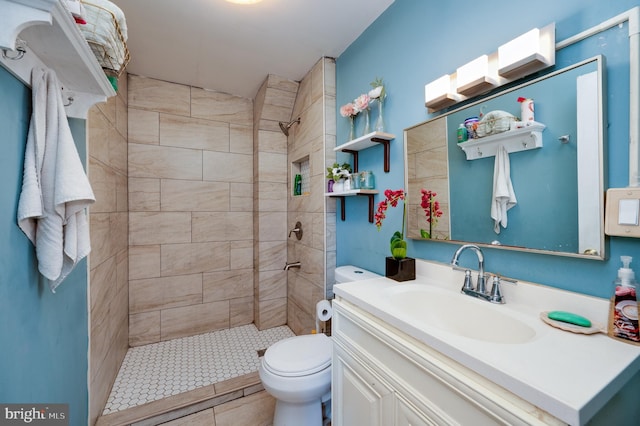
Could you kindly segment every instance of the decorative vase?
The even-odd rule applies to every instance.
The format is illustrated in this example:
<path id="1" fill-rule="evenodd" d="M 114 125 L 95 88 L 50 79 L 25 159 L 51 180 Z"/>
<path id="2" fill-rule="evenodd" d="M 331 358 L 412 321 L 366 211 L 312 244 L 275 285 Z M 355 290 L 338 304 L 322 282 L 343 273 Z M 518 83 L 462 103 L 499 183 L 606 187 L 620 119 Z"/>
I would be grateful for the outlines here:
<path id="1" fill-rule="evenodd" d="M 378 98 L 378 115 L 375 127 L 375 131 L 380 132 L 384 132 L 383 108 L 383 102 L 381 98 Z"/>
<path id="2" fill-rule="evenodd" d="M 349 116 L 350 125 L 349 132 L 349 141 L 355 139 L 355 116 Z"/>
<path id="3" fill-rule="evenodd" d="M 327 185 L 327 192 L 332 193 L 334 189 L 334 181 L 333 179 L 329 179 Z"/>
<path id="4" fill-rule="evenodd" d="M 340 180 L 334 182 L 333 187 L 333 192 L 339 193 L 344 192 L 344 179 L 340 179 Z"/>
<path id="5" fill-rule="evenodd" d="M 366 135 L 366 134 L 370 133 L 370 109 L 368 108 L 362 111 L 364 115 L 364 123 L 362 136 Z"/>
<path id="6" fill-rule="evenodd" d="M 416 276 L 415 273 L 415 259 L 408 257 L 401 259 L 397 259 L 390 257 L 386 257 L 385 276 L 396 281 L 402 282 L 403 281 L 414 280 Z"/>

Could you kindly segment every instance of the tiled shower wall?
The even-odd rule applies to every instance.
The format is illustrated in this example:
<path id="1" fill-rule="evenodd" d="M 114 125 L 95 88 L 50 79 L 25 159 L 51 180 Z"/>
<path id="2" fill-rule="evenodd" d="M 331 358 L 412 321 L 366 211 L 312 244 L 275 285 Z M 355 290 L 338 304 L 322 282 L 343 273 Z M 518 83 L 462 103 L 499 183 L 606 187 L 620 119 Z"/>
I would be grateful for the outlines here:
<path id="1" fill-rule="evenodd" d="M 92 250 L 89 257 L 90 273 L 89 287 L 90 313 L 89 386 L 90 390 L 89 413 L 91 425 L 100 414 L 109 395 L 109 391 L 128 348 L 128 255 L 127 144 L 127 75 L 120 76 L 118 95 L 90 109 L 87 120 L 88 175 L 97 201 L 89 209 L 90 230 Z"/>
<path id="2" fill-rule="evenodd" d="M 287 259 L 287 181 L 289 168 L 287 160 L 287 138 L 280 129 L 278 122 L 289 122 L 299 84 L 270 74 L 263 83 L 256 96 L 254 114 L 254 221 L 255 257 L 254 288 L 255 322 L 258 329 L 262 330 L 287 323 L 287 273 L 283 269 Z"/>
<path id="3" fill-rule="evenodd" d="M 335 61 L 330 58 L 321 58 L 301 81 L 293 110 L 292 118 L 301 117 L 301 124 L 292 126 L 288 142 L 288 168 L 293 163 L 308 159 L 310 168 L 309 193 L 298 196 L 293 195 L 291 173 L 289 173 L 287 230 L 293 229 L 298 221 L 302 223 L 304 232 L 301 241 L 293 237 L 287 239 L 287 257 L 290 262 L 301 261 L 301 269 L 293 269 L 288 272 L 288 325 L 297 334 L 308 334 L 315 326 L 315 305 L 320 300 L 332 296 L 333 272 L 335 265 L 335 201 L 324 196 L 326 163 L 332 164 L 335 159 L 335 97 Z"/>
<path id="4" fill-rule="evenodd" d="M 253 323 L 253 101 L 218 92 L 131 75 L 129 79 L 129 155 L 129 344 L 135 346 Z"/>

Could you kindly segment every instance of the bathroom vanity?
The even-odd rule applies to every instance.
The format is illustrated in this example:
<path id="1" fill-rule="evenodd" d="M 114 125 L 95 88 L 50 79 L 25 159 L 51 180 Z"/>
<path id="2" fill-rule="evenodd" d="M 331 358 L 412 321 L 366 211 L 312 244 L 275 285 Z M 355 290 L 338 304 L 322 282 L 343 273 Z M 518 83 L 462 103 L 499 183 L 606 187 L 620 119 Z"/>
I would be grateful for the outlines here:
<path id="1" fill-rule="evenodd" d="M 640 347 L 618 342 L 601 333 L 593 335 L 574 334 L 550 327 L 539 319 L 540 311 L 567 310 L 586 316 L 596 323 L 605 324 L 608 304 L 605 300 L 529 283 L 503 284 L 504 305 L 491 303 L 459 293 L 465 274 L 435 262 L 417 261 L 417 280 L 403 284 L 384 278 L 336 285 L 332 334 L 334 339 L 332 400 L 334 425 L 427 425 L 438 424 L 483 425 L 506 424 L 560 424 L 583 425 L 612 404 L 625 404 L 624 398 L 637 393 L 640 386 Z M 638 418 L 637 401 L 611 410 L 625 418 Z"/>

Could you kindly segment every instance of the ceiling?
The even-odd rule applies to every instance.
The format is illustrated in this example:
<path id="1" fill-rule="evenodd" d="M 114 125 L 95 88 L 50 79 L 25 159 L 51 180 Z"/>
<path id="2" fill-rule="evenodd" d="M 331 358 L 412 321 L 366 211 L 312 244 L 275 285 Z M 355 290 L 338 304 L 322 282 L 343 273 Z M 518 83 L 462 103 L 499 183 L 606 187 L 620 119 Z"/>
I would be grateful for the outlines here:
<path id="1" fill-rule="evenodd" d="M 238 5 L 219 0 L 111 0 L 125 12 L 129 36 L 128 43 L 132 58 L 127 68 L 128 72 L 152 78 L 220 91 L 247 98 L 253 98 L 269 73 L 293 80 L 300 80 L 322 56 L 337 57 L 395 0 L 266 0 L 254 5 Z"/>

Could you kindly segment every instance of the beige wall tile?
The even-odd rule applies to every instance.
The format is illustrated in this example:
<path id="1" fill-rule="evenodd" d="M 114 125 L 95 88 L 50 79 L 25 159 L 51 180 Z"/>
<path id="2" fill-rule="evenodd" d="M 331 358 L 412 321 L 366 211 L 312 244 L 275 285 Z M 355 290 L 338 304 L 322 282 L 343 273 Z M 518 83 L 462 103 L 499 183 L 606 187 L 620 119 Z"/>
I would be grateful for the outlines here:
<path id="1" fill-rule="evenodd" d="M 202 242 L 248 240 L 252 240 L 253 236 L 252 220 L 254 215 L 250 212 L 192 212 L 193 222 L 193 236 L 192 240 L 195 242 Z"/>
<path id="2" fill-rule="evenodd" d="M 189 116 L 190 112 L 190 87 L 188 86 L 177 84 L 154 79 L 136 76 L 130 74 L 128 82 L 128 104 L 130 108 L 135 108 L 144 109 L 178 115 Z"/>
<path id="3" fill-rule="evenodd" d="M 116 96 L 116 120 L 115 122 L 117 131 L 121 134 L 120 135 L 126 139 L 128 139 L 128 108 L 126 103 L 122 96 Z"/>
<path id="4" fill-rule="evenodd" d="M 269 74 L 267 79 L 267 83 L 268 87 L 270 87 L 288 91 L 296 93 L 298 89 L 299 83 L 296 81 L 290 80 L 273 74 Z"/>
<path id="5" fill-rule="evenodd" d="M 258 134 L 257 147 L 259 152 L 267 152 L 283 154 L 287 154 L 287 138 L 279 129 L 276 131 L 259 130 Z"/>
<path id="6" fill-rule="evenodd" d="M 216 420 L 216 426 L 238 426 L 242 425 L 261 426 L 268 426 L 272 424 L 275 407 L 275 399 L 264 390 L 255 394 L 214 407 L 214 411 Z"/>
<path id="7" fill-rule="evenodd" d="M 230 241 L 230 266 L 231 270 L 246 269 L 252 269 L 254 264 L 253 253 L 253 240 L 244 240 L 240 241 Z"/>
<path id="8" fill-rule="evenodd" d="M 251 100 L 220 92 L 211 91 L 193 87 L 191 89 L 191 116 L 194 117 L 249 126 L 253 125 L 253 104 Z"/>
<path id="9" fill-rule="evenodd" d="M 244 154 L 227 153 L 203 151 L 203 179 L 207 181 L 231 182 L 250 183 L 253 181 L 253 156 Z"/>
<path id="10" fill-rule="evenodd" d="M 111 129 L 111 125 L 107 119 L 98 107 L 93 107 L 89 110 L 87 122 L 87 129 L 88 151 L 90 156 L 105 164 L 109 164 L 109 146 L 108 142 L 109 138 L 109 133 Z"/>
<path id="11" fill-rule="evenodd" d="M 91 262 L 93 265 L 97 265 L 103 262 L 108 258 L 116 254 L 113 248 L 114 245 L 110 237 L 110 217 L 109 213 L 91 213 L 89 217 L 90 224 L 91 252 Z"/>
<path id="12" fill-rule="evenodd" d="M 159 144 L 160 138 L 159 134 L 160 124 L 159 118 L 160 114 L 158 112 L 129 108 L 128 111 L 129 116 L 128 125 L 128 139 L 129 143 L 148 144 L 156 145 Z"/>
<path id="13" fill-rule="evenodd" d="M 161 272 L 162 276 L 170 276 L 222 270 L 229 268 L 229 242 L 207 242 L 205 243 L 169 244 L 163 244 L 161 248 Z"/>
<path id="14" fill-rule="evenodd" d="M 202 303 L 202 274 L 193 274 L 170 277 L 130 280 L 129 301 L 129 310 L 131 314 L 190 305 Z"/>
<path id="15" fill-rule="evenodd" d="M 259 229 L 259 233 L 258 237 L 261 242 L 272 241 L 286 241 L 288 233 L 287 226 L 287 212 L 258 212 Z"/>
<path id="16" fill-rule="evenodd" d="M 97 213 L 102 212 L 111 212 L 117 210 L 117 180 L 115 171 L 111 168 L 106 166 L 92 157 L 89 160 L 88 174 L 95 197 L 96 201 L 91 207 L 91 212 Z"/>
<path id="17" fill-rule="evenodd" d="M 259 271 L 276 270 L 282 270 L 287 260 L 286 242 L 258 242 L 258 256 L 259 262 L 257 266 Z"/>
<path id="18" fill-rule="evenodd" d="M 242 211 L 249 212 L 253 210 L 253 184 L 249 183 L 230 183 L 230 202 L 229 211 L 239 212 Z"/>
<path id="19" fill-rule="evenodd" d="M 124 212 L 116 212 L 110 214 L 110 220 L 109 224 L 110 230 L 110 238 L 112 242 L 112 255 L 115 255 L 119 252 L 128 248 L 128 213 Z"/>
<path id="20" fill-rule="evenodd" d="M 129 144 L 129 177 L 136 177 L 178 179 L 198 180 L 202 179 L 202 151 L 197 150 L 150 145 L 134 144 Z"/>
<path id="21" fill-rule="evenodd" d="M 254 319 L 254 313 L 253 296 L 247 296 L 249 297 L 231 299 L 229 302 L 230 304 L 230 328 L 253 323 Z"/>
<path id="22" fill-rule="evenodd" d="M 128 179 L 127 175 L 116 173 L 116 210 L 120 212 L 128 212 Z"/>
<path id="23" fill-rule="evenodd" d="M 138 279 L 160 277 L 160 245 L 146 245 L 142 246 L 129 246 L 129 279 Z"/>
<path id="24" fill-rule="evenodd" d="M 229 327 L 229 301 L 222 301 L 169 309 L 161 311 L 161 337 L 163 341 L 175 338 L 188 336 L 223 329 Z"/>
<path id="25" fill-rule="evenodd" d="M 287 298 L 281 298 L 279 299 L 272 299 L 264 301 L 260 301 L 258 304 L 258 308 L 260 312 L 260 317 L 259 324 L 255 325 L 261 330 L 262 330 L 287 324 Z"/>
<path id="26" fill-rule="evenodd" d="M 160 145 L 169 146 L 227 152 L 229 151 L 230 132 L 228 123 L 162 114 L 160 116 Z"/>
<path id="27" fill-rule="evenodd" d="M 288 173 L 287 154 L 280 154 L 261 152 L 258 159 L 258 165 L 260 172 L 260 182 L 264 181 L 282 183 L 286 183 Z"/>
<path id="28" fill-rule="evenodd" d="M 164 212 L 160 213 L 142 212 L 131 212 L 129 215 L 129 241 L 130 245 L 145 245 L 158 244 L 183 243 L 191 241 L 191 213 L 187 212 Z"/>
<path id="29" fill-rule="evenodd" d="M 251 127 L 238 125 L 236 124 L 230 124 L 230 152 L 245 154 L 253 154 L 253 128 Z"/>
<path id="30" fill-rule="evenodd" d="M 287 272 L 283 270 L 277 270 L 273 271 L 260 271 L 257 275 L 257 282 L 258 284 L 256 289 L 257 295 L 259 300 L 267 300 L 287 297 Z"/>
<path id="31" fill-rule="evenodd" d="M 256 210 L 263 212 L 278 211 L 282 212 L 287 210 L 287 199 L 288 195 L 286 182 L 282 183 L 282 182 L 277 183 L 273 182 L 261 182 L 256 183 L 258 191 L 258 201 L 256 206 Z"/>
<path id="32" fill-rule="evenodd" d="M 252 270 L 236 270 L 207 273 L 203 274 L 203 302 L 205 303 L 243 297 L 253 297 L 253 275 Z"/>
<path id="33" fill-rule="evenodd" d="M 163 179 L 161 182 L 161 211 L 229 211 L 229 183 L 209 182 L 181 180 L 173 180 Z"/>
<path id="34" fill-rule="evenodd" d="M 114 97 L 109 97 L 106 102 L 101 102 L 96 104 L 96 108 L 100 110 L 104 115 L 111 123 L 115 123 L 116 119 L 116 105 Z"/>
<path id="35" fill-rule="evenodd" d="M 129 185 L 129 203 L 130 211 L 145 211 L 156 212 L 160 211 L 160 179 L 154 178 L 137 178 L 131 177 L 128 179 Z"/>
<path id="36" fill-rule="evenodd" d="M 129 315 L 129 343 L 131 347 L 144 345 L 152 343 L 159 342 L 161 337 L 160 330 L 160 311 L 154 311 L 152 312 L 148 312 Z"/>
<path id="37" fill-rule="evenodd" d="M 268 87 L 265 95 L 265 99 L 261 114 L 262 119 L 287 122 L 291 121 L 291 113 L 296 96 L 297 95 L 293 92 L 282 90 L 276 88 Z"/>

